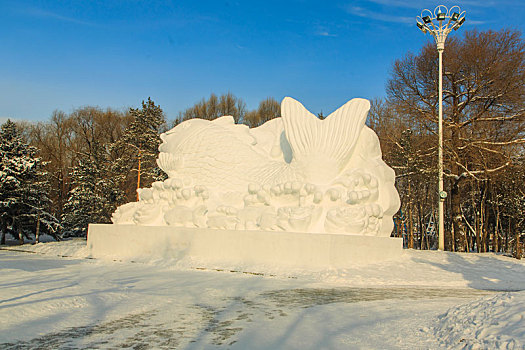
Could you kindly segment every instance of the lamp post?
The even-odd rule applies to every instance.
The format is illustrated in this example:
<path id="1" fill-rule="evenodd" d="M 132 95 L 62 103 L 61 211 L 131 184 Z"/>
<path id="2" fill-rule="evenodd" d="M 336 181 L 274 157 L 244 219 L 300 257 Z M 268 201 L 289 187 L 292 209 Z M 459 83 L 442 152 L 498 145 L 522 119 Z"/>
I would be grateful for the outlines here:
<path id="1" fill-rule="evenodd" d="M 457 30 L 465 21 L 465 11 L 461 12 L 461 10 L 458 6 L 454 6 L 449 9 L 445 5 L 440 5 L 435 8 L 433 12 L 427 9 L 423 10 L 420 16 L 417 17 L 417 27 L 424 33 L 428 32 L 433 35 L 436 42 L 439 59 L 439 103 L 438 136 L 439 140 L 438 153 L 438 195 L 439 193 L 438 206 L 439 221 L 438 230 L 438 250 L 444 250 L 444 204 L 447 194 L 444 190 L 443 185 L 443 130 L 442 99 L 442 54 L 444 50 L 444 45 L 447 35 L 453 30 Z"/>

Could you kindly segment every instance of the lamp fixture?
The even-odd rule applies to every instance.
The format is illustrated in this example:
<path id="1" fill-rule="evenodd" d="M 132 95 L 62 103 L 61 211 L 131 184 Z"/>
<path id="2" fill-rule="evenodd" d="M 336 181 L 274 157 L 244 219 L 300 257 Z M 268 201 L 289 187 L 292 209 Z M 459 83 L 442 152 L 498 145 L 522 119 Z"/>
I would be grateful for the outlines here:
<path id="1" fill-rule="evenodd" d="M 438 118 L 438 141 L 439 145 L 438 150 L 438 212 L 439 216 L 438 235 L 438 250 L 445 250 L 444 239 L 444 202 L 447 196 L 443 184 L 443 104 L 442 97 L 443 93 L 442 84 L 442 55 L 446 38 L 452 29 L 457 30 L 465 21 L 465 11 L 462 12 L 458 6 L 454 6 L 449 9 L 445 6 L 439 5 L 433 12 L 427 9 L 423 10 L 417 18 L 417 26 L 423 33 L 430 32 L 433 36 L 435 40 L 437 48 L 439 60 L 439 82 L 438 86 L 439 98 L 438 107 L 439 105 Z"/>

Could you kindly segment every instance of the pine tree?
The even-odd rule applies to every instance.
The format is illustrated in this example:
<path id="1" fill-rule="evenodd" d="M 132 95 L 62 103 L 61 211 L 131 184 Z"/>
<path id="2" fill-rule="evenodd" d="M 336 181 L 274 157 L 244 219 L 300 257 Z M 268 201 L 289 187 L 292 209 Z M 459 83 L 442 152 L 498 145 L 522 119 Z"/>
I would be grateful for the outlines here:
<path id="1" fill-rule="evenodd" d="M 68 200 L 64 206 L 64 213 L 62 217 L 62 221 L 65 236 L 80 236 L 85 237 L 87 233 L 88 224 L 93 223 L 110 223 L 110 219 L 111 215 L 116 208 L 117 202 L 121 202 L 122 194 L 111 177 L 109 169 L 110 165 L 109 161 L 103 147 L 96 143 L 94 151 L 91 155 L 86 154 L 80 157 L 78 164 L 72 168 L 70 175 L 72 186 Z"/>
<path id="2" fill-rule="evenodd" d="M 161 142 L 159 134 L 165 125 L 165 118 L 162 109 L 158 106 L 149 97 L 147 102 L 142 101 L 142 109 L 130 109 L 133 120 L 120 139 L 112 145 L 112 153 L 117 154 L 118 158 L 113 167 L 113 171 L 116 176 L 116 180 L 124 187 L 129 201 L 137 199 L 137 194 L 136 190 L 141 187 L 150 185 L 153 181 L 162 180 L 167 177 L 157 165 L 156 160 L 158 153 L 158 148 Z"/>
<path id="3" fill-rule="evenodd" d="M 9 233 L 23 243 L 24 237 L 29 238 L 29 232 L 37 233 L 40 229 L 41 225 L 47 232 L 56 237 L 56 232 L 58 228 L 58 222 L 54 216 L 47 211 L 50 202 L 47 191 L 48 189 L 46 175 L 42 170 L 41 160 L 36 155 L 37 149 L 24 142 L 16 124 L 9 120 L 1 126 L 0 135 L 0 198 L 1 244 L 5 243 L 5 233 Z"/>
<path id="4" fill-rule="evenodd" d="M 51 190 L 50 177 L 48 173 L 42 169 L 45 167 L 43 163 L 39 163 L 36 176 L 27 189 L 27 203 L 34 209 L 30 212 L 29 223 L 36 222 L 35 234 L 35 240 L 38 244 L 41 233 L 45 233 L 51 236 L 56 240 L 61 240 L 59 233 L 61 230 L 61 226 L 58 219 L 52 212 L 52 201 L 49 196 Z"/>

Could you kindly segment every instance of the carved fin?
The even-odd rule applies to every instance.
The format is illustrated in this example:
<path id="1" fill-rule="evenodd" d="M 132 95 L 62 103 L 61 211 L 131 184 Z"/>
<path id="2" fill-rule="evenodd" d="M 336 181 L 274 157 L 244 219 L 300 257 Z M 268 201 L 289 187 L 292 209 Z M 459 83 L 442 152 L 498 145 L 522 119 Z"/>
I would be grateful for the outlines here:
<path id="1" fill-rule="evenodd" d="M 299 102 L 289 97 L 285 97 L 281 105 L 281 111 L 285 132 L 293 152 L 294 158 L 300 161 L 309 158 L 313 155 L 321 156 L 336 163 L 339 171 L 343 169 L 350 157 L 365 122 L 371 104 L 366 99 L 356 98 L 349 101 L 323 120 L 319 119 L 311 113 Z"/>

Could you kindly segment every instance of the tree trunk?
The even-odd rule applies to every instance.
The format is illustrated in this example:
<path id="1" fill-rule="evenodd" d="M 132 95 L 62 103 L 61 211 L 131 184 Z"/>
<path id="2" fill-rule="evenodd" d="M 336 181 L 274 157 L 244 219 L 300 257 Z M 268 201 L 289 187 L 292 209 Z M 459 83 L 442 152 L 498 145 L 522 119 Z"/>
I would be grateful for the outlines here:
<path id="1" fill-rule="evenodd" d="M 457 251 L 465 251 L 466 242 L 465 231 L 464 226 L 462 221 L 461 204 L 461 199 L 459 189 L 459 184 L 456 180 L 452 185 L 451 190 L 451 201 L 452 221 L 454 233 L 454 238 L 451 234 L 445 235 L 445 250 L 454 251 L 456 241 L 457 243 Z"/>
<path id="2" fill-rule="evenodd" d="M 479 225 L 478 214 L 476 210 L 475 221 L 475 233 L 476 245 L 476 249 L 477 253 L 480 253 L 481 251 L 481 237 L 479 227 Z"/>
<path id="3" fill-rule="evenodd" d="M 413 213 L 412 209 L 413 205 L 413 201 L 411 191 L 411 182 L 409 178 L 408 185 L 408 196 L 409 200 L 408 205 L 408 231 L 407 244 L 407 248 L 411 249 L 414 247 L 413 230 Z"/>
<path id="4" fill-rule="evenodd" d="M 1 228 L 0 226 L 1 232 L 0 245 L 5 245 L 6 241 L 5 242 L 5 237 L 7 230 L 7 224 L 5 218 L 2 217 L 0 220 Z"/>
<path id="5" fill-rule="evenodd" d="M 485 251 L 486 253 L 485 246 L 485 236 L 483 230 L 483 201 L 484 200 L 480 199 L 479 210 L 477 213 L 477 230 L 479 231 L 480 241 L 480 252 L 484 253 Z"/>
<path id="6" fill-rule="evenodd" d="M 500 221 L 499 206 L 496 205 L 496 220 L 494 232 L 493 243 L 493 251 L 495 252 L 499 252 L 499 229 Z"/>
<path id="7" fill-rule="evenodd" d="M 477 253 L 483 252 L 482 251 L 482 247 L 480 227 L 480 220 L 479 215 L 480 217 L 479 209 L 477 205 L 475 200 L 476 194 L 479 194 L 479 182 L 475 181 L 476 186 L 474 188 L 474 182 L 472 183 L 471 188 L 471 199 L 474 216 L 474 227 L 476 242 L 476 249 Z"/>
<path id="8" fill-rule="evenodd" d="M 409 205 L 408 220 L 409 220 L 408 225 L 408 235 L 407 248 L 413 249 L 414 247 L 413 225 L 413 219 L 412 214 L 413 216 L 412 209 L 412 204 L 410 201 Z"/>
<path id="9" fill-rule="evenodd" d="M 522 249 L 520 239 L 520 234 L 517 232 L 516 231 L 515 238 L 516 243 L 515 248 L 515 258 L 519 260 L 521 260 L 522 254 Z"/>
<path id="10" fill-rule="evenodd" d="M 480 233 L 482 241 L 482 252 L 489 252 L 489 240 L 488 231 L 487 214 L 486 205 L 487 187 L 487 183 L 484 181 L 481 189 L 483 194 L 480 203 Z"/>
<path id="11" fill-rule="evenodd" d="M 452 222 L 449 227 L 450 227 L 450 234 L 449 232 L 451 242 L 455 242 L 455 237 L 456 237 L 454 229 L 454 225 Z M 448 213 L 449 217 L 452 217 L 452 207 L 451 200 L 449 200 L 448 203 Z M 449 188 L 449 193 L 452 193 L 451 188 Z M 445 238 L 447 237 L 446 235 Z"/>
<path id="12" fill-rule="evenodd" d="M 505 231 L 505 252 L 508 253 L 508 246 L 509 238 L 511 230 L 511 221 L 509 217 L 508 230 Z"/>
<path id="13" fill-rule="evenodd" d="M 483 201 L 482 222 L 482 231 L 484 242 L 484 248 L 485 252 L 489 252 L 491 247 L 490 237 L 489 232 L 488 215 L 486 203 L 486 199 L 485 197 Z"/>
<path id="14" fill-rule="evenodd" d="M 401 237 L 402 239 L 402 230 L 400 229 L 402 224 L 402 221 L 400 217 L 398 216 L 397 220 L 396 231 L 396 237 Z"/>
<path id="15" fill-rule="evenodd" d="M 40 235 L 39 237 L 40 225 L 40 213 L 38 213 L 37 218 L 36 228 L 35 237 L 35 241 L 36 243 L 40 243 L 39 241 Z"/>
<path id="16" fill-rule="evenodd" d="M 520 241 L 520 235 L 519 230 L 515 228 L 515 232 L 514 234 L 515 238 L 514 257 L 519 260 L 521 259 L 522 255 L 522 253 Z M 515 226 L 513 225 L 508 225 L 511 226 Z"/>
<path id="17" fill-rule="evenodd" d="M 420 227 L 420 250 L 426 249 L 425 248 L 426 226 L 424 222 L 424 216 L 422 212 L 423 211 L 422 207 L 421 202 L 418 202 L 419 225 Z"/>
<path id="18" fill-rule="evenodd" d="M 476 239 L 476 249 L 477 253 L 483 252 L 482 251 L 481 247 L 482 247 L 481 241 L 481 237 L 479 223 L 479 212 L 478 212 L 476 207 L 474 207 L 475 213 L 475 226 L 474 224 Z"/>
<path id="19" fill-rule="evenodd" d="M 472 235 L 470 230 L 467 230 L 465 233 L 466 237 L 465 238 L 465 251 L 467 252 L 471 252 L 472 250 L 473 243 L 472 240 L 473 235 Z"/>
<path id="20" fill-rule="evenodd" d="M 455 234 L 454 227 L 454 223 L 452 223 L 449 236 L 450 236 L 450 241 L 453 242 L 455 241 Z M 445 239 L 447 239 L 447 236 L 445 236 Z M 446 250 L 446 245 L 445 248 Z"/>
<path id="21" fill-rule="evenodd" d="M 19 241 L 20 245 L 23 245 L 24 243 L 24 239 L 22 230 L 22 226 L 20 224 L 18 227 L 18 233 Z"/>

